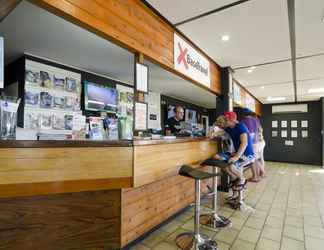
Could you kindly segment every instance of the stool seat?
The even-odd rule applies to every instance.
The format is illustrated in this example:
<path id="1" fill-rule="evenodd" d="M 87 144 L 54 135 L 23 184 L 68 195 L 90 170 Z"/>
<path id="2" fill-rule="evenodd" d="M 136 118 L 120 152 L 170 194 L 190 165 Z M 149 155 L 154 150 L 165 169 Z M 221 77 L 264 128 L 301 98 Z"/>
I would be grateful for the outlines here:
<path id="1" fill-rule="evenodd" d="M 219 175 L 198 170 L 195 169 L 187 165 L 182 165 L 179 171 L 179 175 L 195 179 L 196 180 L 202 180 L 210 178 L 217 176 Z"/>
<path id="2" fill-rule="evenodd" d="M 225 161 L 213 158 L 210 158 L 206 160 L 201 163 L 201 165 L 205 165 L 214 167 L 225 168 L 229 166 L 231 164 Z"/>

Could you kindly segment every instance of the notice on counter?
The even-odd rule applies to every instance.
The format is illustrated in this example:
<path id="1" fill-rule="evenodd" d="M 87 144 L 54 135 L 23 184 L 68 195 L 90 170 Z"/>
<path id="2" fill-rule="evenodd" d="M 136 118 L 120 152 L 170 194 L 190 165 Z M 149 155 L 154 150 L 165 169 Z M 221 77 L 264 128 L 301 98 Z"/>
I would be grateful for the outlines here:
<path id="1" fill-rule="evenodd" d="M 135 130 L 147 130 L 147 105 L 146 103 L 142 103 L 136 102 L 135 105 Z"/>
<path id="2" fill-rule="evenodd" d="M 136 89 L 139 91 L 146 93 L 148 92 L 148 66 L 144 65 L 145 64 L 136 63 Z"/>
<path id="3" fill-rule="evenodd" d="M 85 130 L 86 128 L 86 117 L 80 114 L 76 114 L 74 115 L 73 116 L 73 129 L 74 131 L 78 131 Z"/>

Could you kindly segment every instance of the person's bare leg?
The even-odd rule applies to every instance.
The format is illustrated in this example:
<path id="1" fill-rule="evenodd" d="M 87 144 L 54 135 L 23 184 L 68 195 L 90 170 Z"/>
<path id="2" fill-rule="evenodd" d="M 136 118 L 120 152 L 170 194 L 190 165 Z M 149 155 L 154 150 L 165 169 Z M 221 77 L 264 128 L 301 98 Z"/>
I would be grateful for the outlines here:
<path id="1" fill-rule="evenodd" d="M 262 177 L 266 177 L 265 165 L 264 156 L 264 150 L 262 149 L 260 156 L 261 156 L 260 159 L 260 176 Z"/>
<path id="2" fill-rule="evenodd" d="M 256 181 L 260 180 L 259 179 L 259 174 L 260 168 L 261 170 L 260 164 L 258 160 L 256 160 L 252 165 L 251 169 L 252 175 L 252 176 L 249 180 L 253 182 Z"/>
<path id="3" fill-rule="evenodd" d="M 225 168 L 225 169 L 228 175 L 230 175 L 230 176 L 232 180 L 237 179 L 237 175 L 236 177 L 235 173 L 232 172 L 230 167 L 231 166 Z"/>

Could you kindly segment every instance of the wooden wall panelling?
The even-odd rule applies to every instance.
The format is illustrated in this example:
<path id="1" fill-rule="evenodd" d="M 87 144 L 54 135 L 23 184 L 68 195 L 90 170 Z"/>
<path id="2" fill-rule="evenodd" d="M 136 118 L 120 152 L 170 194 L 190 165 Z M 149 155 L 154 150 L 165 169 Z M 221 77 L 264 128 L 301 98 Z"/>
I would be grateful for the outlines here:
<path id="1" fill-rule="evenodd" d="M 22 0 L 0 0 L 0 22 L 17 6 L 21 1 Z"/>
<path id="2" fill-rule="evenodd" d="M 96 250 L 120 249 L 120 190 L 112 190 L 110 191 L 82 192 L 80 193 L 62 194 L 47 196 L 41 196 L 18 198 L 0 199 L 0 249 L 7 250 L 71 250 L 69 249 Z"/>
<path id="3" fill-rule="evenodd" d="M 122 246 L 124 246 L 136 239 L 164 221 L 182 209 L 186 207 L 194 201 L 194 180 L 176 175 L 171 177 L 146 185 L 137 188 L 125 189 L 122 190 Z M 203 190 L 206 191 L 205 182 L 202 185 Z"/>
<path id="4" fill-rule="evenodd" d="M 30 195 L 61 192 L 74 192 L 78 191 L 127 187 L 131 186 L 133 170 L 133 147 L 105 147 L 103 148 L 28 148 L 0 149 L 0 159 L 1 163 L 0 176 L 0 191 L 0 197 L 6 197 L 12 195 Z"/>
<path id="5" fill-rule="evenodd" d="M 159 64 L 164 68 L 214 93 L 220 94 L 220 73 L 219 66 L 209 58 L 211 65 L 212 81 L 210 89 L 175 70 L 173 60 L 173 38 L 174 28 L 159 17 L 140 0 L 125 0 L 121 1 L 115 0 L 96 0 L 92 1 L 72 0 L 29 0 L 32 2 L 91 31 L 124 47 L 133 52 L 143 53 L 149 59 Z"/>
<path id="6" fill-rule="evenodd" d="M 217 152 L 217 145 L 215 141 L 204 141 L 181 143 L 161 145 L 134 146 L 134 187 L 136 187 L 150 183 L 164 178 L 170 176 L 176 175 L 180 167 L 184 164 L 190 164 L 199 162 L 211 156 Z"/>

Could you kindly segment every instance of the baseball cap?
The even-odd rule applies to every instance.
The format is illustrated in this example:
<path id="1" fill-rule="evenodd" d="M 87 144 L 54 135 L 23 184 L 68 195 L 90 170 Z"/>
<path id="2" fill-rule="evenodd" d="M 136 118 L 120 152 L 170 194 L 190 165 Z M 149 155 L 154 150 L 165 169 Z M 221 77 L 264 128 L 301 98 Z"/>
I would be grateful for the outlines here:
<path id="1" fill-rule="evenodd" d="M 227 112 L 225 112 L 224 115 L 226 118 L 227 119 L 230 121 L 236 121 L 237 119 L 237 114 L 235 112 L 231 111 Z"/>

